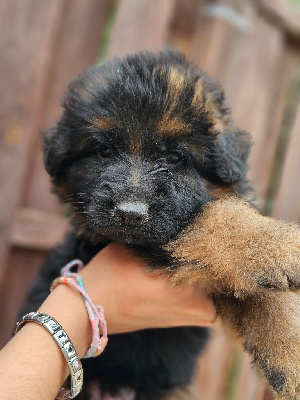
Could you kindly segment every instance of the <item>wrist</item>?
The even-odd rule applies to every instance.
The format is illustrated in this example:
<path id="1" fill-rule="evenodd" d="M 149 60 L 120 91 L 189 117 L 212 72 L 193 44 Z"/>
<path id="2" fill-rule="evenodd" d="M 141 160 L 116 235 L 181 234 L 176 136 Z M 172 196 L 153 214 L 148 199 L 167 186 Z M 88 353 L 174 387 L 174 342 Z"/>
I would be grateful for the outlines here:
<path id="1" fill-rule="evenodd" d="M 58 321 L 69 336 L 80 358 L 83 356 L 89 347 L 92 339 L 92 331 L 89 319 L 81 294 L 69 286 L 62 284 L 55 288 L 41 306 L 39 311 L 50 315 Z"/>
<path id="2" fill-rule="evenodd" d="M 142 263 L 133 256 L 129 249 L 116 243 L 111 243 L 93 258 L 80 273 L 82 277 L 86 290 L 95 304 L 100 304 L 104 309 L 109 334 L 121 333 L 140 329 L 135 322 L 134 313 L 135 304 L 132 300 L 136 298 L 131 294 L 136 292 L 132 283 L 134 283 L 137 271 L 143 268 Z"/>

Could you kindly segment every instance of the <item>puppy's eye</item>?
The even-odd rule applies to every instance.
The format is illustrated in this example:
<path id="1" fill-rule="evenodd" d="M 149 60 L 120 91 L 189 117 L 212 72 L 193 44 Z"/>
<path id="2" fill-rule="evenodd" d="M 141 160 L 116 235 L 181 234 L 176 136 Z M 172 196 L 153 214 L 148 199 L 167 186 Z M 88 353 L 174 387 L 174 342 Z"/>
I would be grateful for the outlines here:
<path id="1" fill-rule="evenodd" d="M 103 159 L 108 159 L 112 157 L 112 151 L 110 147 L 106 145 L 103 145 L 97 149 L 97 154 Z"/>
<path id="2" fill-rule="evenodd" d="M 169 153 L 166 159 L 167 159 L 167 162 L 171 164 L 178 164 L 184 161 L 184 155 L 182 153 L 178 152 L 171 152 L 173 153 Z"/>

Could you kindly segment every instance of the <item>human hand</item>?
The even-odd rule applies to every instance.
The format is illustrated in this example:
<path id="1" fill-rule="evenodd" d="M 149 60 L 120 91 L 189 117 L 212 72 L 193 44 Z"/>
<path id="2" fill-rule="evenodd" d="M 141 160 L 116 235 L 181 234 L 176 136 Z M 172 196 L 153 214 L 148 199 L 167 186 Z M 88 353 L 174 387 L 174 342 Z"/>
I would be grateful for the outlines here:
<path id="1" fill-rule="evenodd" d="M 194 287 L 186 285 L 174 288 L 163 272 L 149 272 L 143 262 L 135 257 L 127 248 L 113 242 L 95 256 L 81 272 L 87 291 L 95 303 L 103 305 L 108 326 L 108 333 L 118 333 L 150 328 L 159 328 L 179 326 L 209 326 L 216 320 L 216 312 L 212 300 L 206 296 Z"/>

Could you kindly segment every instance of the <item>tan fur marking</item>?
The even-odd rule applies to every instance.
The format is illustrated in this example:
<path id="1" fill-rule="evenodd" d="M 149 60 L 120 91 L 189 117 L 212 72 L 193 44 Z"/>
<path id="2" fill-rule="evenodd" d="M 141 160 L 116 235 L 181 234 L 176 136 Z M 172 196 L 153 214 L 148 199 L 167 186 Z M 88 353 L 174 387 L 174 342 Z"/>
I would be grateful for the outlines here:
<path id="1" fill-rule="evenodd" d="M 166 136 L 178 136 L 186 134 L 189 132 L 189 125 L 187 124 L 181 119 L 177 117 L 172 118 L 168 115 L 165 115 L 162 120 L 158 122 L 158 126 L 157 126 L 160 133 Z"/>
<path id="2" fill-rule="evenodd" d="M 215 130 L 218 132 L 222 132 L 226 129 L 233 129 L 231 118 L 229 114 L 223 115 L 222 117 L 218 103 L 217 105 L 214 98 L 214 94 L 210 92 L 206 85 L 203 81 L 199 80 L 196 84 L 195 91 L 192 102 L 192 105 L 200 110 L 204 110 L 206 113 L 208 118 L 213 122 Z"/>
<path id="3" fill-rule="evenodd" d="M 231 118 L 229 115 L 226 115 L 221 118 L 213 118 L 214 126 L 216 132 L 221 133 L 225 131 L 223 130 L 229 130 L 234 132 L 235 130 L 234 126 L 233 126 Z"/>
<path id="4" fill-rule="evenodd" d="M 142 146 L 140 138 L 138 135 L 134 135 L 130 130 L 129 132 L 129 146 L 132 160 L 135 161 L 137 157 L 141 157 L 142 155 Z"/>
<path id="5" fill-rule="evenodd" d="M 171 94 L 175 95 L 174 96 L 178 95 L 184 88 L 185 78 L 183 74 L 177 69 L 173 67 L 170 68 L 169 77 L 169 85 L 171 89 Z"/>
<path id="6" fill-rule="evenodd" d="M 203 81 L 202 80 L 198 80 L 195 86 L 195 90 L 194 95 L 192 101 L 192 106 L 195 107 L 200 108 L 200 109 L 204 107 L 204 97 L 203 93 L 207 92 L 207 90 Z"/>
<path id="7" fill-rule="evenodd" d="M 223 132 L 224 130 L 224 121 L 219 119 L 214 119 L 214 127 L 217 133 L 218 132 Z"/>
<path id="8" fill-rule="evenodd" d="M 213 123 L 215 128 L 216 132 L 222 132 L 224 129 L 224 124 L 222 120 L 217 118 L 220 116 L 220 112 L 217 109 L 216 105 L 213 101 L 213 95 L 209 91 L 206 84 L 202 80 L 198 80 L 195 87 L 195 90 L 192 102 L 192 106 L 200 112 L 206 112 L 206 117 L 209 122 Z"/>
<path id="9" fill-rule="evenodd" d="M 113 128 L 117 125 L 117 121 L 116 120 L 112 118 L 106 117 L 96 116 L 98 117 L 93 118 L 90 122 L 92 126 L 98 128 L 106 130 L 110 130 Z"/>
<path id="10" fill-rule="evenodd" d="M 81 86 L 77 88 L 77 91 L 86 98 L 88 99 L 92 99 L 93 98 L 93 94 L 92 91 L 89 90 L 89 87 L 83 86 Z"/>
<path id="11" fill-rule="evenodd" d="M 182 72 L 172 66 L 169 71 L 169 77 L 168 81 L 169 85 L 169 93 L 170 97 L 174 103 L 170 102 L 169 108 L 163 116 L 161 120 L 157 122 L 157 127 L 161 134 L 168 136 L 178 136 L 183 134 L 187 134 L 189 129 L 189 125 L 182 119 L 177 116 L 173 116 L 172 113 L 176 104 L 176 100 L 179 94 L 184 90 L 185 86 L 185 77 Z"/>

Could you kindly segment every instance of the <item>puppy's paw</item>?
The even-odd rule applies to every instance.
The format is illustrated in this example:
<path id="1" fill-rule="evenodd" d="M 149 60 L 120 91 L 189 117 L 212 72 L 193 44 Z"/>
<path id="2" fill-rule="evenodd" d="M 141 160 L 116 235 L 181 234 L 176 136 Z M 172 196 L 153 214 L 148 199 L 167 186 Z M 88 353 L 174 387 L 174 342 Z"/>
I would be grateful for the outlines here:
<path id="1" fill-rule="evenodd" d="M 271 276 L 265 276 L 263 275 L 258 278 L 258 285 L 266 289 L 282 291 L 286 291 L 289 287 L 288 280 L 286 276 L 277 277 Z"/>
<path id="2" fill-rule="evenodd" d="M 260 215 L 256 210 L 242 200 L 230 197 L 210 203 L 174 241 L 167 244 L 164 248 L 178 264 L 184 265 L 180 273 L 184 281 L 193 282 L 198 282 L 213 292 L 232 293 L 238 298 L 246 297 L 266 288 L 279 291 L 296 290 L 300 288 L 300 228 L 297 224 L 284 222 Z M 187 265 L 191 269 L 186 269 Z"/>
<path id="3" fill-rule="evenodd" d="M 300 257 L 299 260 L 299 264 L 294 267 L 294 269 L 291 268 L 288 272 L 285 267 L 284 270 L 285 271 L 275 270 L 268 274 L 263 274 L 258 277 L 258 283 L 261 287 L 272 290 L 284 291 L 288 290 L 297 291 L 300 289 Z"/>
<path id="4" fill-rule="evenodd" d="M 264 360 L 264 363 L 259 365 L 261 371 L 267 380 L 271 387 L 274 392 L 276 400 L 300 400 L 300 381 L 298 373 L 298 368 L 296 367 L 294 371 L 283 370 L 282 367 L 275 367 L 271 364 L 269 360 Z"/>
<path id="5" fill-rule="evenodd" d="M 278 265 L 273 262 L 269 267 L 267 271 L 266 270 L 259 274 L 257 280 L 258 285 L 264 288 L 272 290 L 283 291 L 289 290 L 294 291 L 300 290 L 300 250 L 293 248 L 288 256 L 284 259 Z"/>
<path id="6" fill-rule="evenodd" d="M 242 256 L 244 261 L 245 269 L 249 272 L 248 277 L 253 280 L 256 280 L 256 284 L 261 287 L 271 290 L 284 291 L 289 290 L 296 291 L 300 289 L 300 228 L 297 224 L 274 220 L 274 219 L 255 214 L 256 224 L 252 223 L 252 228 L 247 233 L 252 238 L 247 240 L 247 245 L 244 250 L 244 256 Z"/>

